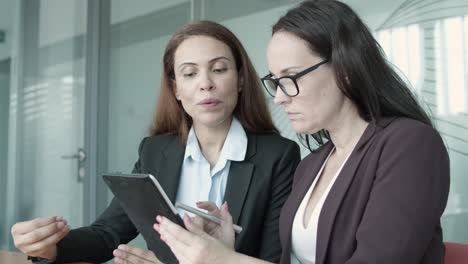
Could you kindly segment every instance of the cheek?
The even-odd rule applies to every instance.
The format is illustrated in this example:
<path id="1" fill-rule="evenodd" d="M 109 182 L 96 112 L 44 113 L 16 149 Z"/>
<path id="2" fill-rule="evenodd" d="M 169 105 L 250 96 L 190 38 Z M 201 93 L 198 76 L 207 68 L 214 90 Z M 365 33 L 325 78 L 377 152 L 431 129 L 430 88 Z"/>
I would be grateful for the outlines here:
<path id="1" fill-rule="evenodd" d="M 222 99 L 228 104 L 234 108 L 237 103 L 239 95 L 239 91 L 237 86 L 232 84 L 234 83 L 233 82 L 229 82 L 231 83 L 226 84 L 230 86 L 224 86 L 227 88 L 222 94 Z"/>
<path id="2" fill-rule="evenodd" d="M 228 106 L 229 110 L 232 111 L 234 111 L 233 110 L 237 104 L 239 99 L 237 91 L 236 92 L 232 92 L 224 98 L 225 101 Z"/>

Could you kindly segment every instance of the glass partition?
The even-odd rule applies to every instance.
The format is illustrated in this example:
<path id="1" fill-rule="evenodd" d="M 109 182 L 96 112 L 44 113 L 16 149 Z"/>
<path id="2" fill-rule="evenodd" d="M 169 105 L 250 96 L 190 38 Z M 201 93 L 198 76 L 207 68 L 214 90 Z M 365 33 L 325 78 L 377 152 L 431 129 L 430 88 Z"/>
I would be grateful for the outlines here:
<path id="1" fill-rule="evenodd" d="M 451 185 L 448 203 L 443 217 L 444 239 L 450 241 L 468 243 L 468 230 L 466 226 L 468 219 L 468 191 L 466 187 L 468 183 L 467 173 L 468 169 L 468 66 L 468 11 L 468 4 L 455 1 L 405 1 L 378 29 L 376 34 L 389 59 L 400 71 L 412 86 L 415 92 L 431 114 L 436 127 L 441 134 L 449 151 L 451 170 Z"/>

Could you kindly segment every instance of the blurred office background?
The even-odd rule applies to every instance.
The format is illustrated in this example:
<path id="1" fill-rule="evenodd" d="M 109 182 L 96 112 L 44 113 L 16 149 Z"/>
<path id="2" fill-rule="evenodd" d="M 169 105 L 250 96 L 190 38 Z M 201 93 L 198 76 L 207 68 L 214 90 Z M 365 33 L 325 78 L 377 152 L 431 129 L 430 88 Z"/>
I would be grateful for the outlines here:
<path id="1" fill-rule="evenodd" d="M 0 250 L 13 250 L 9 227 L 15 222 L 48 215 L 62 215 L 75 227 L 91 223 L 112 198 L 99 176 L 105 172 L 130 172 L 137 157 L 138 143 L 147 134 L 158 94 L 163 50 L 172 32 L 180 26 L 193 19 L 206 19 L 218 21 L 232 30 L 244 44 L 260 76 L 267 73 L 265 49 L 270 36 L 271 26 L 286 10 L 300 2 L 295 0 L 74 0 L 0 0 Z M 449 149 L 451 164 L 451 186 L 449 200 L 443 219 L 444 240 L 468 243 L 468 114 L 468 3 L 464 0 L 347 0 L 346 2 L 360 14 L 384 49 L 388 58 L 408 81 L 430 112 Z M 284 113 L 269 100 L 274 120 L 284 136 L 296 139 Z M 140 237 L 134 244 L 145 246 Z"/>

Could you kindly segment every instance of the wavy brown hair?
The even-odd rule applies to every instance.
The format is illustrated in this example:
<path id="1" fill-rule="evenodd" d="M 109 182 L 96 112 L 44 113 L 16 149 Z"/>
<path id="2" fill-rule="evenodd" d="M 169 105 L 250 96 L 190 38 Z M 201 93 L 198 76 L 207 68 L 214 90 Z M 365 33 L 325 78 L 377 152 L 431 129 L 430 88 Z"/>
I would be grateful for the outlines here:
<path id="1" fill-rule="evenodd" d="M 150 135 L 173 134 L 177 135 L 181 143 L 185 145 L 189 129 L 192 124 L 192 119 L 184 110 L 181 103 L 176 99 L 175 92 L 174 55 L 180 44 L 187 39 L 194 36 L 205 36 L 213 38 L 226 44 L 230 49 L 233 55 L 238 73 L 238 77 L 242 86 L 242 90 L 239 95 L 238 102 L 232 114 L 240 121 L 245 130 L 253 133 L 278 132 L 273 123 L 266 101 L 261 82 L 244 48 L 236 36 L 227 28 L 217 23 L 209 21 L 195 21 L 187 24 L 173 34 L 166 47 L 163 58 L 163 72 L 161 82 L 161 87 Z"/>

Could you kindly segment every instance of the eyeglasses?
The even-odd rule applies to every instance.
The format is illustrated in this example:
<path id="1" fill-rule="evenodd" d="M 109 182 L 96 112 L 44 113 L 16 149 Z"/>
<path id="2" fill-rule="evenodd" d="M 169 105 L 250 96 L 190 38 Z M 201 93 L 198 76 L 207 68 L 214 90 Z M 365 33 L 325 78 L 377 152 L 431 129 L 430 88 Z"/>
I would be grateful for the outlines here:
<path id="1" fill-rule="evenodd" d="M 299 95 L 299 89 L 297 84 L 297 80 L 306 74 L 315 70 L 323 64 L 327 63 L 329 60 L 327 59 L 304 70 L 296 74 L 292 75 L 283 76 L 279 78 L 273 78 L 273 75 L 271 73 L 262 78 L 261 79 L 263 85 L 269 94 L 273 97 L 275 97 L 278 86 L 287 96 L 292 97 Z"/>

